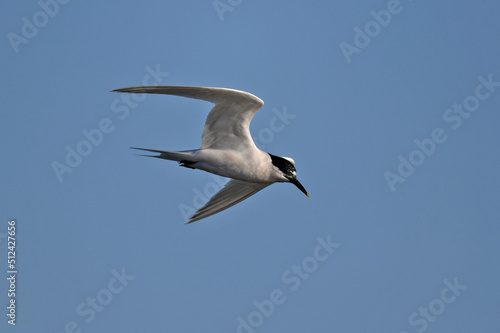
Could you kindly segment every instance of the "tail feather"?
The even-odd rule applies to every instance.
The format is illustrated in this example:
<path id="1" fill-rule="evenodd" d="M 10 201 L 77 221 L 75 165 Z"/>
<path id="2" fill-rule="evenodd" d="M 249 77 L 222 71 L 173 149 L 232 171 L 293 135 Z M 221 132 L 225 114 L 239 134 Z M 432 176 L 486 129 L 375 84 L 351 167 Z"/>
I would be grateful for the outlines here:
<path id="1" fill-rule="evenodd" d="M 164 159 L 176 161 L 184 163 L 192 163 L 196 162 L 193 158 L 193 153 L 197 150 L 179 151 L 168 151 L 140 148 L 132 147 L 130 148 L 134 149 L 151 152 L 155 153 L 159 153 L 159 155 L 142 155 L 145 156 L 154 157 Z"/>

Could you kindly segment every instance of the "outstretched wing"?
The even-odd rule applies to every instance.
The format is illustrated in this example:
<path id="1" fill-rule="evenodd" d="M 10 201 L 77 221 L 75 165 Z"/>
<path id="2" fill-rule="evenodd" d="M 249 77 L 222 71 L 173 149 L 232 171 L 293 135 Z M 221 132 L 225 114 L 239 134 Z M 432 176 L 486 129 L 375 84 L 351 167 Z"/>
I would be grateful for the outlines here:
<path id="1" fill-rule="evenodd" d="M 246 199 L 271 184 L 272 183 L 252 183 L 234 179 L 233 179 L 225 184 L 224 188 L 217 193 L 201 208 L 193 215 L 187 223 L 194 222 L 210 216 L 222 211 Z"/>
<path id="2" fill-rule="evenodd" d="M 249 130 L 251 120 L 258 110 L 263 106 L 264 102 L 259 98 L 247 92 L 224 88 L 197 87 L 179 86 L 139 86 L 135 87 L 112 90 L 117 92 L 138 93 L 149 93 L 173 95 L 203 100 L 214 103 L 215 105 L 209 114 L 206 121 L 202 136 L 202 148 L 225 149 L 242 150 L 240 149 L 256 148 Z"/>

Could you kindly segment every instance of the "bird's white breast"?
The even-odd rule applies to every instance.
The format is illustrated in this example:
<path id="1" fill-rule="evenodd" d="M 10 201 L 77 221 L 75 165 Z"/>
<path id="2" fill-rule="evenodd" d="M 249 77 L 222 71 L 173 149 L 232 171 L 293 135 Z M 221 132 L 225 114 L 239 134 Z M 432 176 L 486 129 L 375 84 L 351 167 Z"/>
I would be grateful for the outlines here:
<path id="1" fill-rule="evenodd" d="M 211 149 L 200 149 L 196 154 L 197 168 L 222 176 L 245 181 L 259 183 L 271 183 L 279 181 L 283 181 L 276 173 L 272 164 L 269 154 L 258 149 L 242 151 Z"/>

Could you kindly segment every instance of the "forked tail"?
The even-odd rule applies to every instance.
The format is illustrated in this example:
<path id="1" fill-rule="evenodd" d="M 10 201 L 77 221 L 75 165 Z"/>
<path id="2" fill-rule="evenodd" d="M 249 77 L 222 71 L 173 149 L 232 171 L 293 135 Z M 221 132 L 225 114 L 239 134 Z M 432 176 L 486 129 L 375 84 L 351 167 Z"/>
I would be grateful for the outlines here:
<path id="1" fill-rule="evenodd" d="M 132 147 L 130 148 L 134 149 L 151 152 L 155 153 L 159 153 L 159 155 L 141 155 L 143 156 L 159 158 L 168 160 L 179 161 L 180 165 L 185 167 L 192 168 L 190 165 L 196 162 L 196 160 L 193 160 L 193 154 L 197 150 L 179 151 L 167 151 L 151 149 L 148 149 Z"/>

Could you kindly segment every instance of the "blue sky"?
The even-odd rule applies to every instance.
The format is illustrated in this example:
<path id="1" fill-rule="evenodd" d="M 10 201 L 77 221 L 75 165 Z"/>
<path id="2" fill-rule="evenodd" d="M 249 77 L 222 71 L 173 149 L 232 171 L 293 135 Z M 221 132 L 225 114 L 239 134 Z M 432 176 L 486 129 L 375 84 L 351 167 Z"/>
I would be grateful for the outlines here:
<path id="1" fill-rule="evenodd" d="M 248 332 L 498 332 L 499 328 L 499 199 L 500 45 L 497 1 L 337 1 L 333 2 L 203 1 L 115 1 L 97 2 L 42 0 L 2 4 L 2 94 L 0 203 L 0 331 L 4 332 Z M 146 84 L 230 87 L 251 92 L 266 102 L 250 126 L 258 146 L 272 154 L 294 157 L 299 178 L 311 196 L 310 200 L 291 184 L 276 184 L 226 211 L 187 226 L 184 215 L 221 186 L 221 180 L 203 172 L 178 167 L 174 162 L 138 157 L 129 147 L 180 150 L 199 148 L 203 124 L 212 104 L 170 96 L 128 96 L 109 92 L 113 89 Z M 6 227 L 13 218 L 16 222 L 16 296 L 8 297 Z M 6 308 L 12 298 L 16 300 L 16 327 L 9 325 Z"/>

